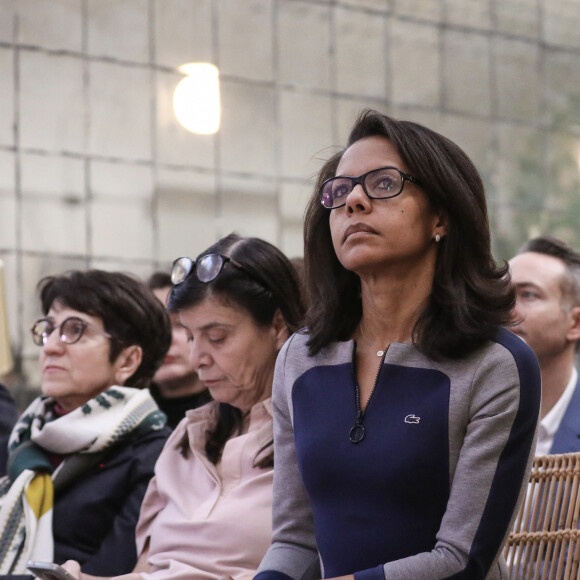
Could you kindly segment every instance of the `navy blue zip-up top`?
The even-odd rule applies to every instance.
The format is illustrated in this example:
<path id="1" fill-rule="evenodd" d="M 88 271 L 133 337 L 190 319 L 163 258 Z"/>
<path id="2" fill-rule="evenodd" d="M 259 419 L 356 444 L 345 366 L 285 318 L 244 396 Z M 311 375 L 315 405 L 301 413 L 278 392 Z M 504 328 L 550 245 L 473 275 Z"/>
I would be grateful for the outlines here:
<path id="1" fill-rule="evenodd" d="M 495 340 L 463 359 L 434 361 L 421 354 L 413 344 L 391 343 L 363 418 L 365 438 L 354 444 L 348 435 L 356 420 L 354 361 L 355 341 L 334 343 L 312 358 L 307 355 L 306 335 L 296 334 L 287 342 L 278 359 L 274 383 L 275 456 L 273 544 L 262 563 L 257 578 L 261 580 L 324 578 L 353 574 L 357 580 L 479 580 L 507 578 L 500 552 L 529 474 L 540 405 L 540 374 L 535 355 L 520 338 L 501 328 Z"/>

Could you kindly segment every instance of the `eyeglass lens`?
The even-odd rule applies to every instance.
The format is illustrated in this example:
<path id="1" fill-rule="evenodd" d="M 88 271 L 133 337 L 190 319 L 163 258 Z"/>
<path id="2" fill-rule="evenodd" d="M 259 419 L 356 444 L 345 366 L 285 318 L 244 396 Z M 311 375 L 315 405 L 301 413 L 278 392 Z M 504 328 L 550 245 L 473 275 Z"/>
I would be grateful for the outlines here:
<path id="1" fill-rule="evenodd" d="M 224 258 L 218 254 L 209 254 L 202 257 L 196 264 L 196 271 L 198 279 L 202 282 L 206 283 L 215 279 L 221 271 L 225 263 Z"/>
<path id="2" fill-rule="evenodd" d="M 67 344 L 73 344 L 80 339 L 88 325 L 82 320 L 73 316 L 63 321 L 59 328 L 49 319 L 41 319 L 37 321 L 31 329 L 33 340 L 38 346 L 42 346 L 46 344 L 48 338 L 57 327 L 59 330 L 59 337 L 61 341 Z"/>
<path id="3" fill-rule="evenodd" d="M 222 270 L 224 265 L 229 259 L 219 254 L 207 254 L 195 262 L 189 258 L 185 257 L 179 258 L 174 262 L 171 275 L 172 284 L 179 284 L 183 282 L 194 268 L 197 277 L 200 281 L 206 283 L 210 282 L 216 278 Z"/>
<path id="4" fill-rule="evenodd" d="M 206 254 L 196 262 L 187 257 L 182 257 L 175 260 L 172 267 L 171 280 L 174 285 L 181 284 L 191 273 L 194 269 L 197 277 L 201 282 L 206 283 L 214 281 L 223 269 L 226 263 L 230 263 L 237 268 L 241 269 L 264 289 L 269 292 L 269 287 L 261 278 L 248 269 L 243 265 L 230 257 L 220 254 Z"/>
<path id="5" fill-rule="evenodd" d="M 346 204 L 346 198 L 352 191 L 357 184 L 360 183 L 368 196 L 372 198 L 383 199 L 396 196 L 402 191 L 404 182 L 403 177 L 399 171 L 395 168 L 381 168 L 372 171 L 357 178 L 351 177 L 337 177 L 329 179 L 323 185 L 321 193 L 321 200 L 323 205 L 328 208 L 334 208 Z"/>
<path id="6" fill-rule="evenodd" d="M 179 284 L 183 282 L 191 271 L 194 263 L 190 258 L 185 257 L 181 257 L 174 261 L 171 274 L 171 278 L 172 284 Z"/>

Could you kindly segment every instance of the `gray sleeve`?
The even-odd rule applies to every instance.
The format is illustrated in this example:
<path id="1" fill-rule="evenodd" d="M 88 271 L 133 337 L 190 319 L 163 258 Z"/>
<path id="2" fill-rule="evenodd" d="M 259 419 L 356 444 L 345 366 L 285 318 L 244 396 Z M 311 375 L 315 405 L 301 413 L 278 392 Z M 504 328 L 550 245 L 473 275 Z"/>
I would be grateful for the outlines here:
<path id="1" fill-rule="evenodd" d="M 319 560 L 314 533 L 313 518 L 309 500 L 299 472 L 294 440 L 291 405 L 292 384 L 287 384 L 286 367 L 289 349 L 293 341 L 292 337 L 282 349 L 277 359 L 273 387 L 274 435 L 274 455 L 273 528 L 272 544 L 259 567 L 258 571 L 273 571 L 280 572 L 296 580 L 307 580 L 320 578 Z"/>
<path id="2" fill-rule="evenodd" d="M 438 533 L 435 548 L 431 551 L 388 563 L 382 566 L 385 580 L 439 580 L 450 578 L 461 580 L 483 577 L 494 579 L 503 577 L 499 571 L 503 567 L 498 558 L 522 499 L 532 465 L 539 406 L 539 375 L 522 384 L 515 361 L 504 359 L 500 361 L 487 359 L 474 372 L 469 400 L 467 427 L 463 433 L 455 432 L 456 441 L 450 441 L 451 447 L 455 444 L 459 449 L 458 459 L 452 474 L 450 498 Z M 454 422 L 453 399 L 450 403 L 450 423 Z"/>

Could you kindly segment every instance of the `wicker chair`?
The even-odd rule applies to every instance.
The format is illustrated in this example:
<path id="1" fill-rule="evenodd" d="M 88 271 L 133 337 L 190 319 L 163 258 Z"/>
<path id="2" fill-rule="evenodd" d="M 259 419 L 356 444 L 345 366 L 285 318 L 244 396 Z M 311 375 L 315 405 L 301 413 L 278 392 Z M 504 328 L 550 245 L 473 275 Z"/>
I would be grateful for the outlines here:
<path id="1" fill-rule="evenodd" d="M 579 578 L 580 532 L 578 525 L 580 506 L 580 453 L 559 454 L 535 458 L 524 502 L 517 516 L 513 530 L 509 535 L 504 554 L 508 564 L 510 580 L 575 580 Z"/>

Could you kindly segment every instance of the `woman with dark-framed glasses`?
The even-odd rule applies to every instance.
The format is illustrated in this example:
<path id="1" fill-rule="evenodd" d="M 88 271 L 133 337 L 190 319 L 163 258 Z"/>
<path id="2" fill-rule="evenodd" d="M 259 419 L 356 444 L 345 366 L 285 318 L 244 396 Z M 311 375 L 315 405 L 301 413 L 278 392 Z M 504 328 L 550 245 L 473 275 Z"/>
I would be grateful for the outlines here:
<path id="1" fill-rule="evenodd" d="M 188 411 L 168 441 L 158 460 L 153 478 L 144 499 L 137 531 L 139 561 L 133 573 L 123 579 L 173 580 L 237 578 L 246 577 L 254 572 L 270 544 L 272 527 L 273 431 L 271 392 L 276 356 L 289 335 L 301 327 L 303 313 L 298 278 L 292 264 L 277 248 L 265 241 L 231 234 L 201 253 L 196 260 L 184 257 L 174 261 L 168 310 L 177 314 L 190 339 L 190 360 L 203 383 L 207 386 L 214 400 L 200 408 Z M 64 566 L 77 577 L 82 578 L 75 563 L 69 562 Z"/>
<path id="2" fill-rule="evenodd" d="M 8 477 L 0 479 L 0 516 L 1 574 L 24 574 L 29 559 L 61 563 L 74 558 L 88 574 L 113 576 L 130 572 L 136 563 L 135 530 L 142 500 L 153 471 L 155 462 L 170 432 L 165 426 L 166 420 L 146 388 L 169 348 L 171 337 L 169 318 L 164 308 L 141 282 L 121 273 L 87 270 L 43 278 L 38 286 L 43 316 L 31 328 L 33 341 L 41 348 L 40 361 L 42 394 L 23 412 L 10 437 Z"/>
<path id="3" fill-rule="evenodd" d="M 484 188 L 477 170 L 462 150 L 450 140 L 420 125 L 390 118 L 375 111 L 364 111 L 356 121 L 345 148 L 323 165 L 307 209 L 305 224 L 305 256 L 310 306 L 306 319 L 307 332 L 294 334 L 279 354 L 273 389 L 276 467 L 274 481 L 273 542 L 255 577 L 260 580 L 339 578 L 363 580 L 475 580 L 507 578 L 505 566 L 500 554 L 529 473 L 540 400 L 540 378 L 536 359 L 525 343 L 503 327 L 509 323 L 515 295 L 505 266 L 500 268 L 492 258 Z"/>

